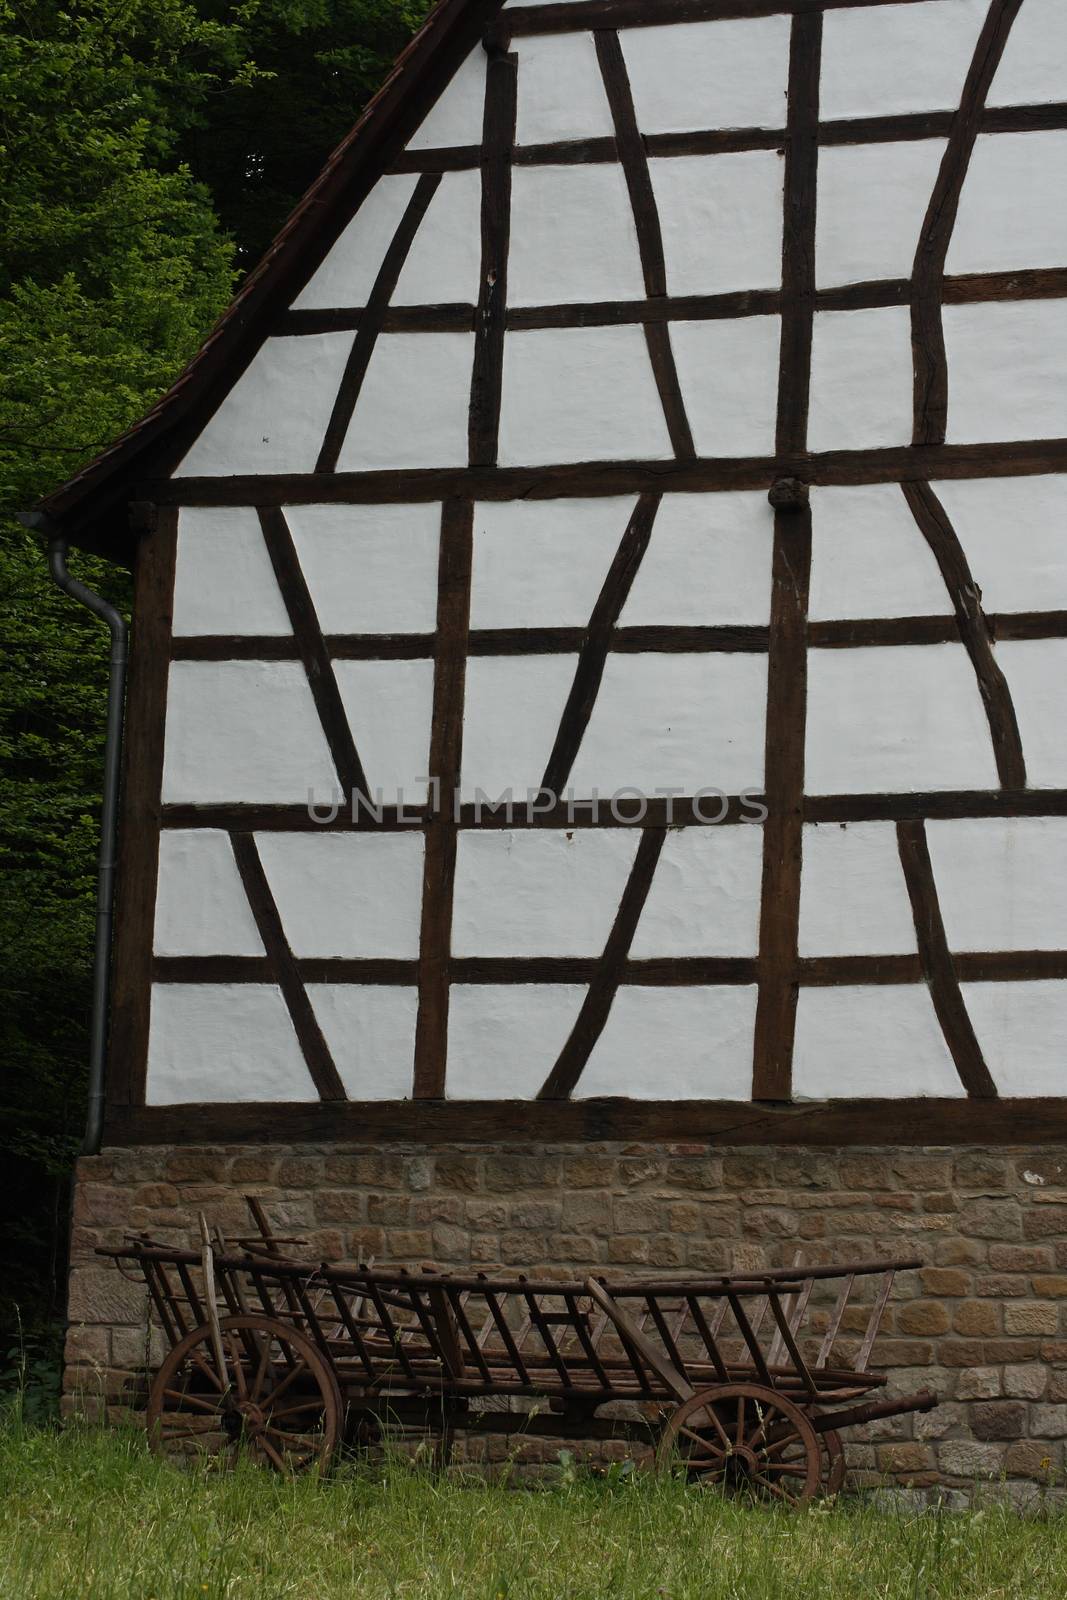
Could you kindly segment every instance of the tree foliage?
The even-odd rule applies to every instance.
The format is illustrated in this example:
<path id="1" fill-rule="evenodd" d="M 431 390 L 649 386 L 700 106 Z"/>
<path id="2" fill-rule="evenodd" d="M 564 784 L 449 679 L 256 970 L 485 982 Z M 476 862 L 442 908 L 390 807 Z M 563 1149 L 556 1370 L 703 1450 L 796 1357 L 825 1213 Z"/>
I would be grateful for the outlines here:
<path id="1" fill-rule="evenodd" d="M 180 370 L 331 148 L 353 122 L 392 58 L 428 7 L 428 0 L 101 0 L 0 0 L 0 417 L 0 863 L 5 877 L 0 922 L 0 1155 L 19 1196 L 5 1218 L 1 1280 L 32 1321 L 48 1316 L 62 1300 L 62 1244 L 67 1179 L 83 1122 L 107 655 L 105 630 L 50 585 L 38 542 L 13 517 L 77 469 L 143 412 Z M 121 606 L 128 603 L 128 575 L 83 555 L 72 561 L 80 576 Z"/>

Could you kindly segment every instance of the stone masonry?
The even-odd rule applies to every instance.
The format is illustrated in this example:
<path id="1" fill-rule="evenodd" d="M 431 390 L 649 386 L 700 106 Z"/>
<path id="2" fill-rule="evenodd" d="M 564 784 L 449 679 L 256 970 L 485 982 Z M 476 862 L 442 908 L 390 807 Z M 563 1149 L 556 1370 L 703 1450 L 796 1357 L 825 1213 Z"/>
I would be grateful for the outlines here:
<path id="1" fill-rule="evenodd" d="M 725 1149 L 702 1144 L 612 1145 L 399 1147 L 299 1146 L 116 1148 L 79 1163 L 75 1200 L 65 1385 L 67 1407 L 122 1417 L 142 1385 L 147 1352 L 159 1360 L 159 1336 L 149 1331 L 145 1290 L 93 1255 L 97 1245 L 119 1243 L 127 1230 L 145 1230 L 167 1241 L 192 1243 L 200 1208 L 230 1236 L 249 1231 L 244 1194 L 259 1195 L 279 1232 L 303 1234 L 314 1257 L 399 1263 L 636 1274 L 671 1268 L 691 1273 L 791 1264 L 798 1249 L 809 1263 L 915 1254 L 928 1264 L 898 1278 L 871 1364 L 889 1374 L 891 1389 L 935 1388 L 943 1402 L 932 1414 L 905 1417 L 849 1432 L 852 1483 L 946 1484 L 962 1491 L 987 1478 L 1022 1507 L 1063 1481 L 1067 1432 L 1067 1151 L 1056 1149 Z M 866 1311 L 858 1307 L 848 1335 L 862 1332 Z"/>

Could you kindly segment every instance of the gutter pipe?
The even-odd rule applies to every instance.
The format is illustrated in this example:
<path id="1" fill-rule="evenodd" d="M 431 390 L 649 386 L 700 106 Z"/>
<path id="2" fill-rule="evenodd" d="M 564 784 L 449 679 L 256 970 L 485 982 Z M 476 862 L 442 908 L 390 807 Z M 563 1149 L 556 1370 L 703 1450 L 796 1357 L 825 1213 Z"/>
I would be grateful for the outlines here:
<path id="1" fill-rule="evenodd" d="M 87 1123 L 81 1155 L 94 1155 L 100 1152 L 103 1137 L 113 920 L 125 690 L 128 653 L 128 628 L 125 620 L 117 610 L 67 571 L 68 540 L 56 532 L 54 523 L 42 512 L 28 512 L 19 515 L 22 524 L 48 536 L 47 559 L 51 576 L 58 588 L 107 624 L 111 637 L 101 824 L 98 860 Z"/>

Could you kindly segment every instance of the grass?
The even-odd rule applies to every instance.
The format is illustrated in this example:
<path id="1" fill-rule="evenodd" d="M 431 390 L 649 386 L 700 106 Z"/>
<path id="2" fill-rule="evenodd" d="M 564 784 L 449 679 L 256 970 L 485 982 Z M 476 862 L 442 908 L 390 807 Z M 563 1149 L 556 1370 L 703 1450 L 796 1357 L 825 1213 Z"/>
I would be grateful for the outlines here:
<path id="1" fill-rule="evenodd" d="M 895 1511 L 848 1503 L 796 1513 L 748 1508 L 638 1473 L 598 1479 L 566 1468 L 542 1487 L 521 1489 L 477 1479 L 441 1481 L 400 1461 L 378 1469 L 347 1467 L 328 1480 L 281 1481 L 247 1465 L 229 1476 L 182 1473 L 150 1457 L 140 1435 L 73 1425 L 64 1429 L 27 1427 L 17 1417 L 0 1426 L 0 1596 L 5 1600 L 317 1600 L 444 1600 L 845 1600 L 1060 1600 L 1067 1590 L 1067 1516 L 1057 1513 L 1025 1520 L 997 1507 L 963 1514 Z"/>

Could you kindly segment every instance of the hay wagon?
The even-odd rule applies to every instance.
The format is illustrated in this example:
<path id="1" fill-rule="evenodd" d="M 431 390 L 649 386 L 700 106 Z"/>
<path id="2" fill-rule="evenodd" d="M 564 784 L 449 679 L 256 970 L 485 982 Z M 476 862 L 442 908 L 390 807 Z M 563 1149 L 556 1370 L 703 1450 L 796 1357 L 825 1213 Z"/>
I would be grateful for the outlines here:
<path id="1" fill-rule="evenodd" d="M 258 1201 L 249 1201 L 260 1234 L 229 1245 L 201 1219 L 202 1250 L 183 1250 L 142 1237 L 103 1252 L 142 1274 L 170 1348 L 151 1386 L 146 1418 L 152 1447 L 159 1453 L 231 1461 L 242 1451 L 284 1473 L 329 1466 L 343 1443 L 369 1445 L 393 1429 L 431 1436 L 438 1460 L 447 1459 L 456 1432 L 572 1439 L 623 1438 L 652 1449 L 659 1470 L 681 1472 L 691 1480 L 797 1504 L 840 1488 L 844 1477 L 843 1428 L 933 1406 L 937 1398 L 928 1391 L 895 1398 L 872 1398 L 887 1380 L 867 1367 L 896 1272 L 922 1263 L 898 1260 L 639 1281 L 535 1279 L 501 1273 L 465 1274 L 311 1264 L 290 1254 L 301 1242 L 274 1238 Z M 815 1285 L 837 1285 L 815 1331 L 810 1311 Z M 870 1302 L 861 1334 L 854 1304 L 863 1283 Z"/>

